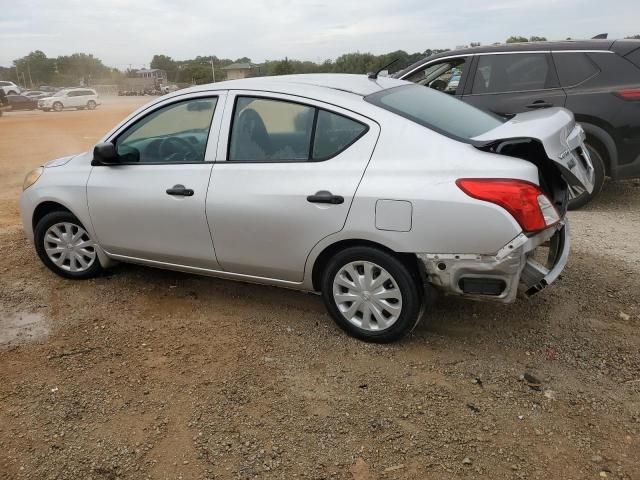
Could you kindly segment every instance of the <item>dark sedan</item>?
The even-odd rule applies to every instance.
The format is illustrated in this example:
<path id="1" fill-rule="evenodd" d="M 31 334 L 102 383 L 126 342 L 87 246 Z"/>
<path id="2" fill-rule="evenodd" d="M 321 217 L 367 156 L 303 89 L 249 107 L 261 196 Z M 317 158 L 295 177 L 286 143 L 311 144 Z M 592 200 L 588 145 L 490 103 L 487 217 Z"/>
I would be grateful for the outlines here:
<path id="1" fill-rule="evenodd" d="M 37 109 L 37 105 L 38 99 L 22 95 L 9 95 L 7 97 L 8 103 L 12 111 L 21 110 L 33 110 Z"/>
<path id="2" fill-rule="evenodd" d="M 449 51 L 426 58 L 399 72 L 394 76 L 451 94 L 470 104 L 501 115 L 509 115 L 537 109 L 558 106 L 571 110 L 586 132 L 586 144 L 595 169 L 596 185 L 592 194 L 578 188 L 571 189 L 570 208 L 580 208 L 598 195 L 606 176 L 619 179 L 640 177 L 640 40 L 586 40 L 585 41 L 539 42 L 500 45 Z"/>

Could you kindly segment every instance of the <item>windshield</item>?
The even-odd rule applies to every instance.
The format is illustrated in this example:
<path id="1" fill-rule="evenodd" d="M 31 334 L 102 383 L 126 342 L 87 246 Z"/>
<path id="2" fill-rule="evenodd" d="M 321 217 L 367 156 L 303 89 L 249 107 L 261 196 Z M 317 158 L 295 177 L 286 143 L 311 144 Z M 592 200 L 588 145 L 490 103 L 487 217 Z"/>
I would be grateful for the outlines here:
<path id="1" fill-rule="evenodd" d="M 460 140 L 467 141 L 474 137 L 493 129 L 506 122 L 508 119 L 486 112 L 444 93 L 422 86 L 413 84 L 384 90 L 365 97 L 366 101 L 450 137 Z"/>
<path id="2" fill-rule="evenodd" d="M 66 90 L 61 90 L 51 96 L 56 97 L 60 97 L 64 96 L 69 92 Z"/>

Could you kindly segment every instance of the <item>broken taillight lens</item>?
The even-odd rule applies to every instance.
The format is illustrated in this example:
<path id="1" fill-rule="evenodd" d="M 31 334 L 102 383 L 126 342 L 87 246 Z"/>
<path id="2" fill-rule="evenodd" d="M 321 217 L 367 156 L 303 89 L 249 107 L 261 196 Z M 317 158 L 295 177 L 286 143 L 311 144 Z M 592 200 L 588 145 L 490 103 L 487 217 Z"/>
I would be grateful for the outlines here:
<path id="1" fill-rule="evenodd" d="M 550 200 L 540 189 L 537 185 L 526 181 L 514 179 L 499 179 L 477 178 L 475 179 L 459 179 L 455 182 L 459 188 L 471 197 L 496 204 L 508 211 L 516 220 L 525 232 L 532 232 L 542 230 L 560 221 L 560 216 Z"/>

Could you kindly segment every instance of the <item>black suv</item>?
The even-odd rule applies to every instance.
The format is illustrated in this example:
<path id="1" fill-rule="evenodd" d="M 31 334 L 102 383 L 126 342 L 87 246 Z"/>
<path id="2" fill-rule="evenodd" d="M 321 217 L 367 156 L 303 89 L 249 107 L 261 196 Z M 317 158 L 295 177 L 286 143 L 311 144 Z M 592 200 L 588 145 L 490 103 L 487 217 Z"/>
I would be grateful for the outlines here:
<path id="1" fill-rule="evenodd" d="M 586 143 L 591 155 L 596 175 L 596 185 L 592 194 L 576 188 L 571 189 L 570 208 L 580 208 L 598 195 L 606 175 L 616 179 L 640 177 L 640 40 L 586 40 L 580 41 L 522 43 L 473 48 L 446 52 L 426 58 L 395 74 L 394 76 L 446 92 L 480 108 L 504 115 L 519 113 L 534 109 L 558 106 L 570 109 L 587 134 Z"/>

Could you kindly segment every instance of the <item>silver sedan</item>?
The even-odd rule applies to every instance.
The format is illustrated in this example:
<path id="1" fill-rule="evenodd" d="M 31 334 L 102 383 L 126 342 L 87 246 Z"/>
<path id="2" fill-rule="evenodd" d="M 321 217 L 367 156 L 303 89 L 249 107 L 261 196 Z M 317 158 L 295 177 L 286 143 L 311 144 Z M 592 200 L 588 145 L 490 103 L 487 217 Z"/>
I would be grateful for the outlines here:
<path id="1" fill-rule="evenodd" d="M 118 261 L 322 293 L 327 309 L 341 328 L 362 340 L 382 342 L 396 340 L 416 326 L 434 292 L 507 303 L 514 301 L 519 290 L 531 295 L 555 280 L 565 266 L 569 249 L 569 228 L 565 218 L 568 184 L 593 189 L 593 168 L 583 143 L 584 133 L 567 110 L 557 108 L 521 114 L 509 119 L 486 113 L 442 93 L 400 80 L 353 75 L 304 75 L 237 80 L 200 86 L 166 95 L 140 108 L 104 136 L 92 151 L 52 161 L 26 175 L 21 201 L 23 225 L 41 260 L 55 273 L 74 280 L 94 277 Z"/>

